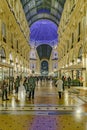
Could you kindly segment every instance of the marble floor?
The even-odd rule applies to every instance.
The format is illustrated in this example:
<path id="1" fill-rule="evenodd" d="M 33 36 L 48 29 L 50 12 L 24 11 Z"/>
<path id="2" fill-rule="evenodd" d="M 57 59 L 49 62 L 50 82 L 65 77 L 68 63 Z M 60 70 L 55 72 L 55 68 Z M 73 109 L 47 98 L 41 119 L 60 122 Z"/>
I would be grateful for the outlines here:
<path id="1" fill-rule="evenodd" d="M 24 88 L 22 84 L 20 86 L 18 95 L 13 92 L 13 94 L 8 95 L 8 96 L 10 100 L 4 101 L 1 100 L 1 97 L 0 100 L 0 130 L 87 130 L 87 88 L 81 87 L 71 87 L 69 90 L 66 85 L 65 87 L 65 91 L 63 92 L 62 97 L 60 100 L 58 97 L 57 88 L 52 85 L 52 82 L 42 82 L 42 86 L 39 82 L 35 90 L 35 99 L 31 99 L 31 100 L 28 99 Z"/>

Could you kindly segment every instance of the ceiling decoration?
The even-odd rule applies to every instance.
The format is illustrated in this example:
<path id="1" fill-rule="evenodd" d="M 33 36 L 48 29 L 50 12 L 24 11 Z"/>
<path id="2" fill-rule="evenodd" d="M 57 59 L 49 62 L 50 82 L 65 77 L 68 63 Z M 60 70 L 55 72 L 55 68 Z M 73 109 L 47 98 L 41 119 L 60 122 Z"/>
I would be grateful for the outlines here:
<path id="1" fill-rule="evenodd" d="M 58 27 L 61 16 L 64 6 L 64 4 L 66 0 L 21 0 L 21 1 L 26 17 L 30 27 L 35 21 L 36 21 L 40 19 L 48 19 L 52 21 L 57 24 Z"/>
<path id="2" fill-rule="evenodd" d="M 44 44 L 41 45 L 36 48 L 37 50 L 38 55 L 41 61 L 43 59 L 48 59 L 49 61 L 52 50 L 52 47 L 48 45 Z"/>
<path id="3" fill-rule="evenodd" d="M 51 46 L 53 46 L 58 43 L 58 36 L 57 32 L 58 28 L 57 28 L 56 24 L 48 20 L 40 20 L 32 24 L 32 26 L 30 28 L 30 42 L 31 46 L 36 46 L 36 47 L 42 44 L 47 44 Z"/>
<path id="4" fill-rule="evenodd" d="M 58 42 L 58 36 L 57 32 L 60 20 L 64 6 L 66 0 L 20 0 L 22 4 L 25 14 L 27 20 L 29 25 L 30 31 L 30 42 L 28 42 L 32 45 L 30 46 L 35 46 L 37 50 L 37 52 L 39 56 L 40 60 L 45 58 L 49 60 L 51 53 L 53 45 L 54 47 Z"/>

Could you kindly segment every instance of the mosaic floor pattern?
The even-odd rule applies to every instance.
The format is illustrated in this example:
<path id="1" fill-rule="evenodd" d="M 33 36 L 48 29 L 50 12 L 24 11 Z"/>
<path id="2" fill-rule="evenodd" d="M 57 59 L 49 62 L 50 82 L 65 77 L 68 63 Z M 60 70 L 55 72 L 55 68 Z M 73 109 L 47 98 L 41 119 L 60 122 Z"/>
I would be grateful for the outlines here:
<path id="1" fill-rule="evenodd" d="M 47 116 L 49 115 L 43 115 L 35 116 L 31 115 L 33 116 L 27 115 L 18 115 L 20 116 L 15 115 L 11 116 L 13 115 L 0 115 L 0 130 L 87 130 L 87 117 L 83 115 L 80 116 L 82 117 L 75 117 L 75 115 L 61 115 L 57 116 L 51 115 Z"/>

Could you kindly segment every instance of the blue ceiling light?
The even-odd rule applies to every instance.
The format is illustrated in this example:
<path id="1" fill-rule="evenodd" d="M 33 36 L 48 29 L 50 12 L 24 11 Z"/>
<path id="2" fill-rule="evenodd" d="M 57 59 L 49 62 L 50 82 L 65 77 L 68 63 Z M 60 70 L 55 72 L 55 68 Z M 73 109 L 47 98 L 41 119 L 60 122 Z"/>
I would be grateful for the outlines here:
<path id="1" fill-rule="evenodd" d="M 40 20 L 32 24 L 32 26 L 30 28 L 30 41 L 31 47 L 32 45 L 37 47 L 38 46 L 42 44 L 47 44 L 51 46 L 53 46 L 57 44 L 58 42 L 58 36 L 57 32 L 58 28 L 56 24 L 49 20 L 43 19 L 44 20 Z"/>

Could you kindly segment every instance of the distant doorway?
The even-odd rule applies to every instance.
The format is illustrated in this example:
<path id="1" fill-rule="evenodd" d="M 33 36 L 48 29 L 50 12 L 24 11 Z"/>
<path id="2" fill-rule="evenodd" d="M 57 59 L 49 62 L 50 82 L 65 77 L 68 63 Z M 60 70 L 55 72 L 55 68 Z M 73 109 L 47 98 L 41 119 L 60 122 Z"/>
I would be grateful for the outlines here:
<path id="1" fill-rule="evenodd" d="M 48 62 L 45 60 L 41 62 L 41 75 L 43 76 L 47 76 L 48 74 Z"/>

